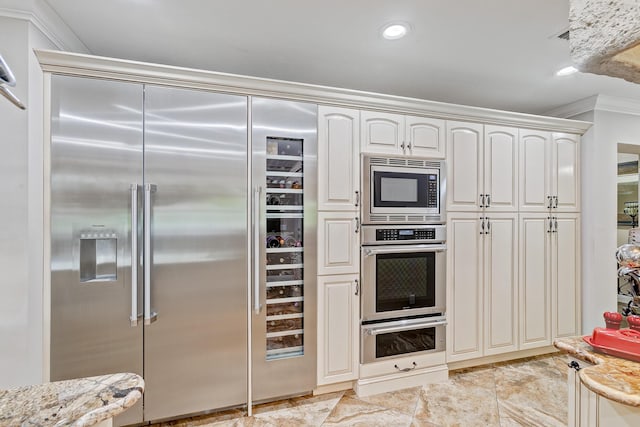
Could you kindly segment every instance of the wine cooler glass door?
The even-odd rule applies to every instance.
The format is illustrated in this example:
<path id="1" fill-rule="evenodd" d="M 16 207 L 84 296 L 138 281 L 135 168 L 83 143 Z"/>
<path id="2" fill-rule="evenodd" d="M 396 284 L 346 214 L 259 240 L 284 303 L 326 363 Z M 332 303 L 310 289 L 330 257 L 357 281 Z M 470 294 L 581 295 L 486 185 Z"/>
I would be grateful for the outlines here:
<path id="1" fill-rule="evenodd" d="M 315 386 L 316 341 L 315 284 L 315 251 L 316 195 L 315 182 L 317 150 L 316 146 L 317 106 L 311 104 L 252 98 L 252 131 L 254 210 L 254 248 L 252 304 L 253 401 L 261 400 L 309 391 Z"/>

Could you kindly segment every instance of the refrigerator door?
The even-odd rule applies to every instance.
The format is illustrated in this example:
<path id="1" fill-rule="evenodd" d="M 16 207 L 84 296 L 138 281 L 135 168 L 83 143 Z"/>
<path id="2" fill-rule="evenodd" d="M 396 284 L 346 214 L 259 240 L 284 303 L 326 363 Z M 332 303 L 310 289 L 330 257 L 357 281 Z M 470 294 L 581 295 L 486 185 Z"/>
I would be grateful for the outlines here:
<path id="1" fill-rule="evenodd" d="M 252 400 L 257 402 L 311 391 L 316 385 L 316 231 L 317 212 L 316 193 L 317 133 L 317 106 L 305 103 L 257 98 L 252 98 L 253 231 L 254 235 L 252 291 Z"/>
<path id="2" fill-rule="evenodd" d="M 150 222 L 145 223 L 147 271 L 146 277 L 144 351 L 146 391 L 144 396 L 145 420 L 156 420 L 247 403 L 247 286 L 248 280 L 247 179 L 247 98 L 186 89 L 145 86 L 145 216 Z"/>
<path id="3" fill-rule="evenodd" d="M 141 295 L 133 276 L 141 277 L 137 253 L 132 256 L 131 249 L 139 230 L 131 230 L 131 224 L 138 220 L 139 211 L 135 208 L 140 196 L 137 185 L 142 183 L 143 137 L 143 86 L 137 84 L 53 75 L 51 83 L 51 329 L 50 366 L 51 381 L 119 372 L 143 373 L 142 325 L 137 323 L 136 314 L 142 310 L 137 301 Z M 138 404 L 116 419 L 116 425 L 142 422 L 142 403 Z"/>

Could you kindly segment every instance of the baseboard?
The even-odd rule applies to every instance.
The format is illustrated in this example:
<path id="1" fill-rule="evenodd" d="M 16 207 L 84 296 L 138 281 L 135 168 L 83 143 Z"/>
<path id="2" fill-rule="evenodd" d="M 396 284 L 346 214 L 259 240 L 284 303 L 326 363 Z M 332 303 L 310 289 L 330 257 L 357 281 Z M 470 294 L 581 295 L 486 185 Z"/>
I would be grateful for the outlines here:
<path id="1" fill-rule="evenodd" d="M 357 395 L 361 397 L 408 388 L 421 386 L 427 384 L 446 381 L 448 378 L 448 369 L 447 364 L 423 369 L 409 373 L 398 373 L 377 377 L 358 380 L 355 385 L 355 390 Z"/>
<path id="2" fill-rule="evenodd" d="M 545 346 L 539 348 L 506 353 L 497 355 L 481 357 L 468 360 L 453 362 L 448 362 L 449 369 L 450 371 L 489 364 L 520 359 L 523 358 L 530 357 L 559 352 L 554 346 Z"/>
<path id="3" fill-rule="evenodd" d="M 343 382 L 332 384 L 316 386 L 318 387 L 313 390 L 313 396 L 318 395 L 336 392 L 341 391 L 349 390 L 354 388 L 354 381 L 346 381 L 348 382 Z"/>

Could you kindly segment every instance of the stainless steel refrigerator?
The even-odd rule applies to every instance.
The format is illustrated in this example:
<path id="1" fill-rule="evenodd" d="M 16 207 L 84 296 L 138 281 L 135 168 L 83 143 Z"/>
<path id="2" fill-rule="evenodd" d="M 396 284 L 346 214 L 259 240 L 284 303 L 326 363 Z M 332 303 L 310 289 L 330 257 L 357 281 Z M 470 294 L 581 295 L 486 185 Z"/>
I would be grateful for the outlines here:
<path id="1" fill-rule="evenodd" d="M 154 421 L 306 392 L 315 387 L 315 197 L 314 178 L 316 147 L 316 109 L 315 105 L 120 81 L 52 75 L 51 86 L 51 379 L 56 380 L 118 372 L 136 372 L 144 377 L 146 385 L 144 400 L 115 420 L 120 425 Z"/>

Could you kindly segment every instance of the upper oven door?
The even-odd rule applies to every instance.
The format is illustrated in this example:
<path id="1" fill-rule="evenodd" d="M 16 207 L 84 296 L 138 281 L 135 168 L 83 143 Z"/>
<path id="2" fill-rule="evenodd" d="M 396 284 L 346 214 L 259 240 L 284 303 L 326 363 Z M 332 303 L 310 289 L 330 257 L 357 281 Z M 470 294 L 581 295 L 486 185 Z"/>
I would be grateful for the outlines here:
<path id="1" fill-rule="evenodd" d="M 432 245 L 372 246 L 362 247 L 362 316 L 364 321 L 396 318 L 445 312 L 445 290 L 446 284 L 445 273 L 446 267 L 445 244 Z"/>

